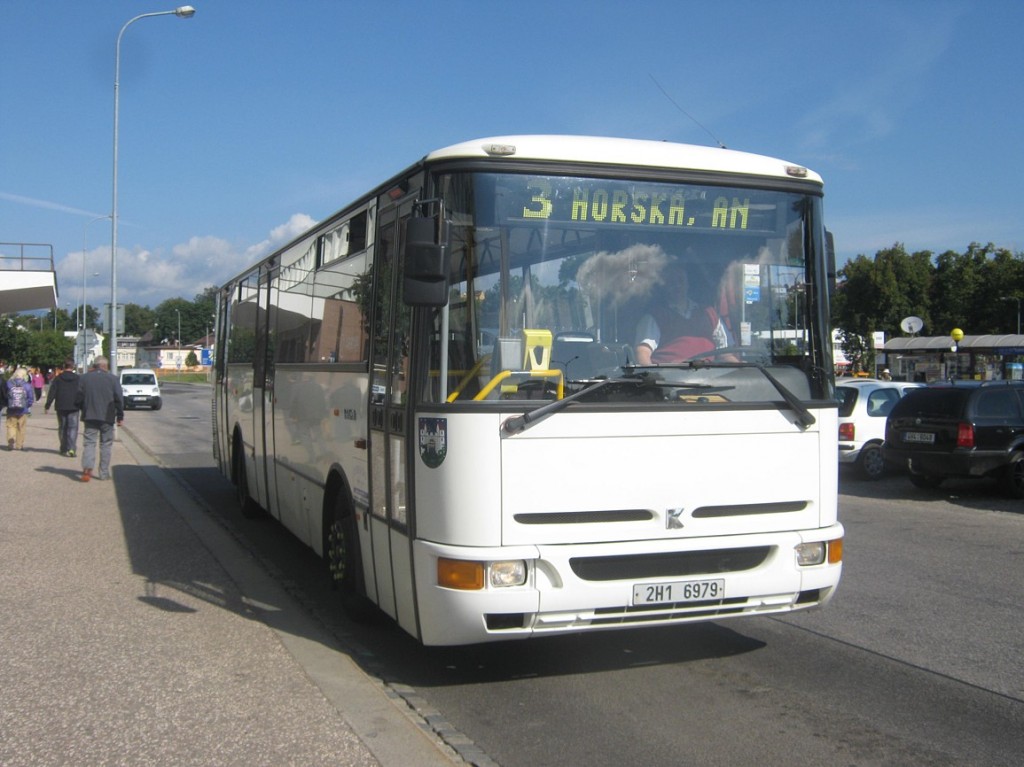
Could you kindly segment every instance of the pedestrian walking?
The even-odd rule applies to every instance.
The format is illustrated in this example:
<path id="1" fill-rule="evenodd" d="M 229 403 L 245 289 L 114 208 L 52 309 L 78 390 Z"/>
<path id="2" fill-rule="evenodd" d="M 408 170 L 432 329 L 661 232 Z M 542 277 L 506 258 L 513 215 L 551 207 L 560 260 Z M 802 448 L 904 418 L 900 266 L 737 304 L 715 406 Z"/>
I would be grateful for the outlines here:
<path id="1" fill-rule="evenodd" d="M 72 457 L 76 456 L 76 449 L 79 427 L 79 411 L 76 405 L 77 394 L 80 377 L 74 371 L 74 364 L 72 360 L 66 360 L 63 365 L 63 371 L 52 379 L 48 387 L 45 405 L 45 412 L 49 412 L 51 406 L 55 406 L 58 424 L 58 431 L 61 455 Z"/>
<path id="2" fill-rule="evenodd" d="M 31 407 L 35 401 L 34 392 L 26 369 L 19 366 L 6 384 L 7 406 L 7 418 L 6 422 L 8 450 L 22 450 L 24 445 L 27 422 Z"/>
<path id="3" fill-rule="evenodd" d="M 121 426 L 124 416 L 124 402 L 122 388 L 117 378 L 108 371 L 108 358 L 99 355 L 94 361 L 93 369 L 80 378 L 76 399 L 84 426 L 82 458 L 83 470 L 81 481 L 86 482 L 91 481 L 96 465 L 97 442 L 99 445 L 99 470 L 96 476 L 100 479 L 109 479 L 114 436 L 115 423 Z"/>
<path id="4" fill-rule="evenodd" d="M 45 384 L 45 378 L 38 367 L 33 367 L 31 374 L 31 384 L 34 391 L 35 401 L 41 401 Z"/>

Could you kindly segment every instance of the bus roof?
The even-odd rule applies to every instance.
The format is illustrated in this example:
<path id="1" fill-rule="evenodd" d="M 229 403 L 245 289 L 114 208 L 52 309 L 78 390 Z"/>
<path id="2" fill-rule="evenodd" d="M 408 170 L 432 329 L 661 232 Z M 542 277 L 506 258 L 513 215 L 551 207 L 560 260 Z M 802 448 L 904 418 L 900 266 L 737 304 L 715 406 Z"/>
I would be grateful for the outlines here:
<path id="1" fill-rule="evenodd" d="M 821 176 L 807 168 L 779 159 L 721 148 L 650 140 L 566 135 L 512 135 L 477 139 L 460 143 L 432 152 L 425 157 L 426 162 L 451 159 L 508 157 L 514 159 L 561 161 L 641 167 L 669 168 L 763 176 L 777 178 L 798 178 L 822 184 Z"/>

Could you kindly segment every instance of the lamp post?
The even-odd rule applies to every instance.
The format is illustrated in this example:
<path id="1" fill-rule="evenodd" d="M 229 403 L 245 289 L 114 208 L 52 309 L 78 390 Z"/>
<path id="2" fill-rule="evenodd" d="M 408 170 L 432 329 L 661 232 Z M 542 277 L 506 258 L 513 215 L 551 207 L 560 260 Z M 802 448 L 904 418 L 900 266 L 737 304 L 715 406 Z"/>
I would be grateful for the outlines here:
<path id="1" fill-rule="evenodd" d="M 87 284 L 85 275 L 83 273 L 83 297 L 81 322 L 82 344 L 82 370 L 84 373 L 88 365 L 88 350 L 86 334 L 87 316 L 87 302 L 85 297 L 86 293 Z M 91 277 L 100 277 L 100 272 L 93 272 Z"/>
<path id="2" fill-rule="evenodd" d="M 122 37 L 129 26 L 140 19 L 159 16 L 172 15 L 182 18 L 191 18 L 196 12 L 192 6 L 185 5 L 169 11 L 147 13 L 139 15 L 131 19 L 122 26 L 117 37 L 115 51 L 114 108 L 113 135 L 113 167 L 112 212 L 111 216 L 112 228 L 111 263 L 111 313 L 110 372 L 116 375 L 118 370 L 117 357 L 117 242 L 118 220 L 118 156 L 120 50 Z"/>
<path id="3" fill-rule="evenodd" d="M 181 332 L 180 311 L 176 308 L 175 310 L 177 317 L 177 328 L 176 345 L 179 350 L 181 346 L 180 342 Z"/>
<path id="4" fill-rule="evenodd" d="M 959 343 L 964 339 L 964 332 L 959 328 L 953 328 L 950 334 L 953 344 L 951 350 L 954 354 L 954 361 L 955 371 L 954 375 L 949 377 L 952 381 L 959 377 Z"/>
<path id="5" fill-rule="evenodd" d="M 110 219 L 112 215 L 105 215 L 93 218 L 85 223 L 83 227 L 83 256 L 82 279 L 83 284 L 82 295 L 80 325 L 79 329 L 82 335 L 82 369 L 84 373 L 87 364 L 87 348 L 85 336 L 86 311 L 87 261 L 87 236 L 88 226 L 93 222 L 106 219 Z M 98 276 L 98 271 L 92 276 Z"/>

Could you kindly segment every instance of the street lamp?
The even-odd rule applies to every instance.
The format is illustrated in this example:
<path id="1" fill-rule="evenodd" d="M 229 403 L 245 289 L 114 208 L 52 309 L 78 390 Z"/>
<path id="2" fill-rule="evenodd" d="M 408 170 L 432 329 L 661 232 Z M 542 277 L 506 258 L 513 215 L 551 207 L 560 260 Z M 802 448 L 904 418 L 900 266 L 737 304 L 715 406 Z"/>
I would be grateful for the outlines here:
<path id="1" fill-rule="evenodd" d="M 83 227 L 83 256 L 82 279 L 83 284 L 82 295 L 80 325 L 79 329 L 82 335 L 82 369 L 84 373 L 87 363 L 87 349 L 85 335 L 86 297 L 87 273 L 86 269 L 87 263 L 87 236 L 88 226 L 93 222 L 106 219 L 110 219 L 112 215 L 105 215 L 93 218 L 85 223 Z M 97 271 L 93 276 L 100 276 Z"/>
<path id="2" fill-rule="evenodd" d="M 955 372 L 953 376 L 950 376 L 950 380 L 954 380 L 959 377 L 959 343 L 963 340 L 965 333 L 959 328 L 957 327 L 952 329 L 950 336 L 953 342 L 951 350 L 954 354 L 954 358 Z"/>
<path id="3" fill-rule="evenodd" d="M 177 330 L 176 345 L 178 349 L 180 349 L 181 327 L 180 316 L 180 312 L 177 308 L 175 310 L 177 317 Z"/>
<path id="4" fill-rule="evenodd" d="M 113 139 L 113 180 L 112 203 L 111 288 L 111 336 L 110 349 L 111 353 L 110 372 L 116 375 L 118 367 L 117 362 L 117 242 L 118 220 L 118 151 L 120 51 L 122 37 L 129 26 L 140 19 L 159 16 L 174 15 L 180 18 L 191 18 L 196 12 L 192 6 L 185 5 L 169 11 L 147 13 L 139 15 L 131 19 L 122 26 L 117 37 L 115 53 L 114 106 Z"/>

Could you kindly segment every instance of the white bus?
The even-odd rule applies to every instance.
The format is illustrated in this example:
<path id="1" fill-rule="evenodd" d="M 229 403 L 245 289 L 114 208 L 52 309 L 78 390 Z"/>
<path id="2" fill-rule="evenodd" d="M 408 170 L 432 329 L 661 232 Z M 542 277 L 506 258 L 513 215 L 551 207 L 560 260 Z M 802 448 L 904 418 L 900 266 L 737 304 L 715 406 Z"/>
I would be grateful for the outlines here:
<path id="1" fill-rule="evenodd" d="M 829 316 L 834 267 L 822 218 L 822 181 L 813 171 L 783 161 L 722 149 L 649 141 L 570 136 L 511 136 L 471 141 L 435 151 L 226 284 L 219 295 L 215 367 L 215 455 L 247 512 L 264 510 L 323 557 L 348 610 L 380 609 L 425 645 L 450 645 L 615 628 L 654 626 L 793 611 L 825 604 L 840 579 L 843 530 L 837 519 L 837 423 Z"/>

